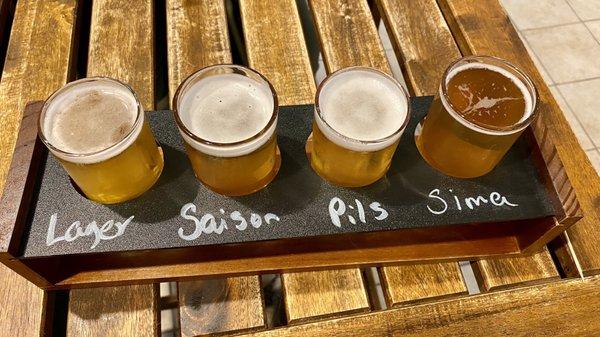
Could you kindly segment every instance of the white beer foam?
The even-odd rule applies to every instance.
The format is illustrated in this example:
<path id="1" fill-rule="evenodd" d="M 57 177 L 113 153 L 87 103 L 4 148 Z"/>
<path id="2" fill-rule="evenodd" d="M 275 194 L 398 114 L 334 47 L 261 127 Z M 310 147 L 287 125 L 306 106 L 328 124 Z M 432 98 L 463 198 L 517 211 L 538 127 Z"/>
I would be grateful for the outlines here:
<path id="1" fill-rule="evenodd" d="M 133 143 L 139 134 L 143 125 L 144 113 L 140 113 L 140 120 L 136 121 L 138 114 L 138 108 L 142 109 L 129 88 L 114 80 L 103 78 L 98 78 L 90 82 L 85 82 L 89 79 L 72 82 L 58 91 L 46 102 L 42 125 L 43 133 L 49 143 L 59 151 L 50 148 L 53 154 L 60 158 L 71 162 L 85 164 L 100 162 L 118 155 Z"/>
<path id="2" fill-rule="evenodd" d="M 384 148 L 396 142 L 401 137 L 402 131 L 390 139 L 381 142 L 377 141 L 391 136 L 403 126 L 408 114 L 408 98 L 397 82 L 381 74 L 364 69 L 357 68 L 333 74 L 322 87 L 319 97 L 319 107 L 322 117 L 329 126 L 325 125 L 315 112 L 315 119 L 319 128 L 328 139 L 342 147 L 357 151 L 376 151 Z"/>
<path id="3" fill-rule="evenodd" d="M 485 69 L 499 73 L 513 82 L 519 89 L 523 95 L 525 103 L 525 111 L 522 117 L 517 123 L 520 123 L 529 118 L 534 111 L 535 97 L 532 97 L 526 85 L 520 79 L 510 72 L 498 66 L 480 63 L 470 63 L 458 66 L 450 71 L 447 77 L 446 84 L 447 86 L 449 82 L 457 73 L 470 69 Z M 516 130 L 506 131 L 491 130 L 467 121 L 456 113 L 450 113 L 456 121 L 472 130 L 491 135 L 506 135 L 518 132 L 524 129 L 527 125 Z M 504 98 L 492 99 L 485 97 L 475 104 L 481 106 L 479 107 L 491 108 L 497 103 L 506 99 Z M 454 111 L 445 99 L 441 99 L 443 106 L 449 111 Z M 475 106 L 471 106 L 470 109 L 475 109 Z M 440 96 L 442 96 L 440 87 Z"/>
<path id="4" fill-rule="evenodd" d="M 226 145 L 246 140 L 256 135 L 266 127 L 273 114 L 274 106 L 274 99 L 269 85 L 239 74 L 223 74 L 206 77 L 195 83 L 184 91 L 178 105 L 178 111 L 181 121 L 190 132 L 200 138 L 210 142 L 220 143 L 225 145 L 213 146 L 195 141 L 182 131 L 181 134 L 188 143 L 199 151 L 210 155 L 224 157 L 232 157 L 244 155 L 252 152 L 260 147 L 268 141 L 275 131 L 276 127 L 276 122 L 261 136 L 242 144 Z"/>

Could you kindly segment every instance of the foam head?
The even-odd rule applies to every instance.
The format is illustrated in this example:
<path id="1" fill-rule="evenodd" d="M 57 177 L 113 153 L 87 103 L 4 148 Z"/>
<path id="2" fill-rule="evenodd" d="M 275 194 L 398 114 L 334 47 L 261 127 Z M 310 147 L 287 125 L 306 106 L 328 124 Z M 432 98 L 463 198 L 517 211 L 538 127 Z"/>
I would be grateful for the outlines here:
<path id="1" fill-rule="evenodd" d="M 382 149 L 396 142 L 400 137 L 409 117 L 409 101 L 406 92 L 397 81 L 385 74 L 370 68 L 354 67 L 339 71 L 329 76 L 322 84 L 318 93 L 315 119 L 319 128 L 327 138 L 342 147 L 357 151 L 374 151 Z"/>
<path id="2" fill-rule="evenodd" d="M 239 156 L 253 152 L 269 140 L 275 131 L 276 125 L 276 114 L 274 94 L 268 82 L 252 71 L 246 68 L 230 65 L 209 67 L 201 70 L 186 80 L 181 86 L 175 99 L 177 109 L 178 121 L 182 135 L 189 144 L 201 152 L 214 156 L 229 157 Z M 235 67 L 253 75 L 252 77 L 233 72 L 217 72 L 224 67 L 228 69 Z"/>
<path id="3" fill-rule="evenodd" d="M 504 135 L 516 133 L 527 127 L 534 116 L 537 99 L 534 86 L 530 79 L 523 73 L 510 64 L 503 60 L 492 57 L 474 56 L 464 58 L 451 65 L 447 70 L 440 88 L 440 95 L 441 101 L 445 108 L 456 121 L 475 131 L 491 135 Z M 487 124 L 486 126 L 469 121 L 453 108 L 448 101 L 449 84 L 457 74 L 474 69 L 481 69 L 500 74 L 499 78 L 507 79 L 514 84 L 522 96 L 524 103 L 524 111 L 510 111 L 519 114 L 518 121 L 509 127 L 500 127 Z M 483 89 L 481 88 L 472 88 L 472 84 L 466 83 L 458 87 L 462 95 L 468 98 L 468 105 L 462 110 L 473 112 L 483 111 L 490 114 L 498 110 L 505 112 L 503 106 L 508 101 L 522 98 L 517 97 L 498 95 L 502 89 L 496 86 L 496 97 L 474 92 L 469 89 Z M 491 83 L 486 91 L 500 83 Z"/>
<path id="4" fill-rule="evenodd" d="M 134 141 L 142 127 L 143 117 L 142 109 L 135 95 L 129 87 L 115 80 L 104 78 L 87 78 L 70 83 L 53 94 L 45 103 L 41 117 L 40 124 L 44 140 L 54 154 L 62 159 L 78 163 L 92 163 L 106 160 L 122 152 Z"/>

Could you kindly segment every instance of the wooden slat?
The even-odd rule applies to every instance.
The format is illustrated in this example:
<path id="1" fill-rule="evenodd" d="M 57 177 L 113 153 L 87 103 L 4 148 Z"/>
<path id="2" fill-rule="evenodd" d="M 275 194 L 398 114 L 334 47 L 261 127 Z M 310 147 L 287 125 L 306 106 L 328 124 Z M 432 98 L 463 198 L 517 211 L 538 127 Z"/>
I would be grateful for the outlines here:
<path id="1" fill-rule="evenodd" d="M 273 85 L 279 96 L 279 105 L 309 104 L 313 102 L 316 89 L 301 25 L 298 10 L 294 1 L 250 1 L 240 1 L 241 14 L 244 28 L 244 34 L 249 65 L 265 75 Z"/>
<path id="2" fill-rule="evenodd" d="M 436 264 L 426 264 L 381 268 L 380 273 L 382 277 L 385 296 L 389 306 L 394 306 L 403 305 L 426 299 L 441 298 L 462 295 L 468 292 L 465 284 L 463 280 L 459 265 L 456 263 L 438 263 Z"/>
<path id="3" fill-rule="evenodd" d="M 259 278 L 254 276 L 223 279 L 213 279 L 201 281 L 181 282 L 178 285 L 180 311 L 181 333 L 182 337 L 228 332 L 260 329 L 265 326 L 264 311 Z"/>
<path id="4" fill-rule="evenodd" d="M 380 337 L 399 336 L 532 336 L 595 336 L 600 330 L 600 322 L 597 318 L 600 314 L 600 277 L 577 279 L 465 297 L 415 306 L 406 307 L 320 322 L 251 334 L 257 337 L 284 337 L 299 336 L 303 337 L 364 336 Z"/>
<path id="5" fill-rule="evenodd" d="M 178 283 L 178 289 L 180 304 L 180 326 L 182 336 L 192 336 L 213 333 L 222 333 L 261 328 L 265 326 L 264 311 L 259 276 L 251 276 L 215 280 L 182 282 Z M 180 83 L 190 74 L 196 70 L 213 64 L 232 63 L 227 26 L 225 5 L 223 0 L 216 0 L 193 2 L 181 0 L 168 0 L 166 9 L 169 76 L 169 91 L 171 99 Z"/>
<path id="6" fill-rule="evenodd" d="M 257 0 L 241 0 L 240 5 L 244 27 L 244 33 L 249 65 L 262 73 L 271 81 L 277 92 L 281 105 L 292 104 L 305 104 L 313 102 L 316 89 L 297 7 L 295 1 L 291 0 L 268 2 Z M 369 304 L 364 283 L 359 269 L 339 270 L 282 274 L 282 281 L 288 321 L 292 323 L 313 318 L 369 310 Z"/>
<path id="7" fill-rule="evenodd" d="M 0 303 L 2 307 L 0 311 L 0 328 L 3 334 L 7 336 L 40 336 L 44 328 L 44 317 L 46 314 L 46 296 L 45 292 L 0 263 Z"/>
<path id="8" fill-rule="evenodd" d="M 379 0 L 380 10 L 389 32 L 393 44 L 412 92 L 417 95 L 435 95 L 438 89 L 442 74 L 451 62 L 461 57 L 461 53 L 435 0 L 429 0 L 413 3 L 385 0 Z M 532 257 L 499 259 L 478 261 L 474 266 L 478 271 L 485 290 L 512 285 L 525 283 L 550 281 L 559 277 L 548 251 L 544 250 Z"/>
<path id="9" fill-rule="evenodd" d="M 334 72 L 339 69 L 352 66 L 369 66 L 391 74 L 391 70 L 382 45 L 368 5 L 367 0 L 337 0 L 333 1 L 319 0 L 310 0 L 310 4 L 320 40 L 324 62 L 328 73 Z"/>
<path id="10" fill-rule="evenodd" d="M 368 3 L 364 0 L 353 1 L 349 0 L 328 1 L 314 0 L 310 2 L 320 38 L 324 60 L 328 73 L 349 66 L 371 66 L 392 75 L 391 69 L 370 12 Z M 446 264 L 433 264 L 425 266 L 406 266 L 384 267 L 381 274 L 384 282 L 388 287 L 386 291 L 388 303 L 391 306 L 424 298 L 444 296 L 465 293 L 467 289 L 462 281 L 462 276 L 456 262 Z M 447 275 L 447 283 L 442 284 L 437 281 L 440 275 Z"/>
<path id="11" fill-rule="evenodd" d="M 125 82 L 131 86 L 137 94 L 144 108 L 151 111 L 154 107 L 154 65 L 153 2 L 149 0 L 132 1 L 110 0 L 96 0 L 93 2 L 90 35 L 87 76 L 109 76 Z"/>
<path id="12" fill-rule="evenodd" d="M 157 303 L 157 297 L 150 295 L 154 293 L 158 294 L 158 285 L 136 285 L 119 287 L 82 289 L 71 291 L 69 301 L 69 307 L 67 327 L 67 336 L 96 336 L 111 337 L 134 336 L 157 336 L 159 331 L 156 311 Z"/>
<path id="13" fill-rule="evenodd" d="M 428 0 L 413 2 L 386 0 L 378 0 L 378 4 L 391 41 L 397 55 L 410 91 L 416 96 L 435 95 L 438 89 L 442 75 L 449 63 L 461 57 L 460 52 L 441 13 L 435 0 Z"/>
<path id="14" fill-rule="evenodd" d="M 44 99 L 55 89 L 66 83 L 69 71 L 69 58 L 73 33 L 76 8 L 76 1 L 44 1 L 22 0 L 17 4 L 5 63 L 0 84 L 0 142 L 0 191 L 3 191 L 7 172 L 10 165 L 23 110 L 28 101 Z M 0 334 L 8 336 L 40 336 L 43 332 L 45 315 L 46 297 L 44 292 L 3 265 L 0 265 Z"/>
<path id="15" fill-rule="evenodd" d="M 196 70 L 213 64 L 232 63 L 229 38 L 227 30 L 227 21 L 224 0 L 215 0 L 203 1 L 167 0 L 166 13 L 167 29 L 169 89 L 170 103 L 179 84 L 188 76 Z"/>
<path id="16" fill-rule="evenodd" d="M 286 314 L 289 322 L 294 323 L 305 321 L 319 317 L 337 316 L 359 312 L 369 311 L 369 300 L 360 269 L 347 269 L 309 272 L 289 273 L 282 274 L 283 294 L 284 293 Z"/>
<path id="17" fill-rule="evenodd" d="M 600 272 L 600 240 L 597 234 L 600 230 L 600 209 L 598 205 L 598 197 L 600 189 L 600 179 L 583 150 L 582 150 L 567 121 L 528 54 L 523 44 L 502 7 L 497 0 L 472 1 L 462 0 L 458 1 L 440 1 L 440 5 L 463 54 L 484 54 L 495 55 L 511 61 L 529 74 L 537 86 L 540 101 L 538 105 L 540 116 L 549 130 L 548 134 L 554 143 L 565 168 L 570 181 L 575 190 L 585 217 L 567 231 L 584 274 L 594 274 Z"/>
<path id="18" fill-rule="evenodd" d="M 560 277 L 555 267 L 547 249 L 545 247 L 542 251 L 531 256 L 518 257 L 514 258 L 493 259 L 477 261 L 474 267 L 474 271 L 480 282 L 485 290 L 489 290 L 518 285 L 539 283 L 559 279 Z"/>
<path id="19" fill-rule="evenodd" d="M 154 109 L 153 5 L 151 1 L 94 0 L 92 9 L 87 76 L 109 76 L 120 80 L 131 85 L 138 95 L 145 109 Z M 67 332 L 68 336 L 156 336 L 160 331 L 158 327 L 158 310 L 157 305 L 158 289 L 157 285 L 148 284 L 144 285 L 73 290 L 70 294 Z"/>

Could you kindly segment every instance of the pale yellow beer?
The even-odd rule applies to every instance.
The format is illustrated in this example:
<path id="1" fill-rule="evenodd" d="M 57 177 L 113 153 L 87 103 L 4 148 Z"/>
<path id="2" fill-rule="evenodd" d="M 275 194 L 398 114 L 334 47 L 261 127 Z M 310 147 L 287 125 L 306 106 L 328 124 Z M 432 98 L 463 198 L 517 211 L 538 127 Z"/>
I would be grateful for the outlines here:
<path id="1" fill-rule="evenodd" d="M 40 116 L 40 137 L 87 198 L 100 203 L 109 204 L 123 202 L 134 198 L 144 193 L 158 180 L 164 166 L 162 153 L 158 147 L 145 117 L 143 109 L 135 94 L 130 87 L 116 80 L 102 77 L 94 77 L 71 82 L 51 95 L 45 103 Z"/>
<path id="2" fill-rule="evenodd" d="M 276 131 L 278 106 L 275 91 L 267 80 L 261 75 L 253 70 L 235 65 L 216 65 L 199 70 L 186 79 L 179 87 L 173 101 L 177 123 L 184 142 L 187 153 L 196 177 L 207 187 L 220 194 L 231 196 L 238 196 L 253 193 L 267 186 L 274 178 L 278 172 L 281 161 L 277 143 Z"/>
<path id="3" fill-rule="evenodd" d="M 323 178 L 337 185 L 348 187 L 366 186 L 382 178 L 389 169 L 393 155 L 409 119 L 410 113 L 408 95 L 399 83 L 391 77 L 374 69 L 362 67 L 353 67 L 340 70 L 327 77 L 321 84 L 317 92 L 312 135 L 306 144 L 312 168 Z"/>
<path id="4" fill-rule="evenodd" d="M 443 77 L 439 90 L 416 138 L 417 146 L 422 156 L 431 166 L 448 175 L 463 178 L 473 178 L 487 174 L 497 165 L 519 136 L 535 117 L 535 110 L 537 98 L 535 87 L 530 79 L 514 66 L 503 60 L 493 57 L 474 56 L 461 59 L 449 66 Z"/>

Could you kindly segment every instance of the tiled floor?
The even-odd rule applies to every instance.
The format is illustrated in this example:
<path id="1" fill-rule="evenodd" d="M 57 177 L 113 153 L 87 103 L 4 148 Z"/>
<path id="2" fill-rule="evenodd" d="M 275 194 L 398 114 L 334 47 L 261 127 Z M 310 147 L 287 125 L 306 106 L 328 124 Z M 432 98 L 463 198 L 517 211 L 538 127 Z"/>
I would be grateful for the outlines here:
<path id="1" fill-rule="evenodd" d="M 570 123 L 580 143 L 598 172 L 600 172 L 600 104 L 598 100 L 600 96 L 600 0 L 501 0 L 525 44 Z"/>

